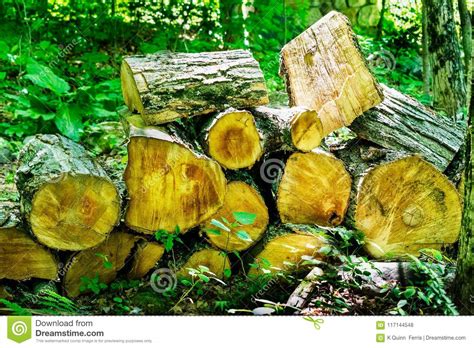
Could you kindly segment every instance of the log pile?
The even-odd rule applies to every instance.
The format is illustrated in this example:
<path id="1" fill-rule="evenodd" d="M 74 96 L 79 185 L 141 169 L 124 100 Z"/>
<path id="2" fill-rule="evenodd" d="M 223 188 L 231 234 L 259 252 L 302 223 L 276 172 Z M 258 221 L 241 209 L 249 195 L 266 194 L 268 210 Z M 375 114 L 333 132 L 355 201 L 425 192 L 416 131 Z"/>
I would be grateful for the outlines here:
<path id="1" fill-rule="evenodd" d="M 192 278 L 195 269 L 208 270 L 217 278 L 224 279 L 230 275 L 232 255 L 242 252 L 252 255 L 246 270 L 250 275 L 296 271 L 315 260 L 325 259 L 320 250 L 327 242 L 322 236 L 320 227 L 328 231 L 342 224 L 365 233 L 367 254 L 375 258 L 396 258 L 418 253 L 420 247 L 440 248 L 457 240 L 461 219 L 461 201 L 455 187 L 444 174 L 463 143 L 463 129 L 399 92 L 379 84 L 369 71 L 346 17 L 332 11 L 281 50 L 282 72 L 290 99 L 290 106 L 277 109 L 266 106 L 268 97 L 261 70 L 250 53 L 242 50 L 206 53 L 162 53 L 124 58 L 121 70 L 123 97 L 128 110 L 120 113 L 127 138 L 128 161 L 123 177 L 126 187 L 126 206 L 122 217 L 120 193 L 106 173 L 83 147 L 59 135 L 37 135 L 27 142 L 20 154 L 16 183 L 21 199 L 21 220 L 2 218 L 13 214 L 0 214 L 0 279 L 24 280 L 34 278 L 61 280 L 66 294 L 72 297 L 94 290 L 93 285 L 107 286 L 120 273 L 131 279 L 142 279 L 158 265 L 172 268 L 180 278 Z M 329 147 L 324 144 L 324 138 L 331 132 L 348 125 L 357 136 L 355 140 Z M 162 238 L 163 234 L 178 238 L 186 233 L 185 251 L 177 253 L 181 261 L 165 264 L 170 245 Z M 65 269 L 59 272 L 58 261 L 65 261 Z M 270 179 L 266 170 L 278 169 Z"/>

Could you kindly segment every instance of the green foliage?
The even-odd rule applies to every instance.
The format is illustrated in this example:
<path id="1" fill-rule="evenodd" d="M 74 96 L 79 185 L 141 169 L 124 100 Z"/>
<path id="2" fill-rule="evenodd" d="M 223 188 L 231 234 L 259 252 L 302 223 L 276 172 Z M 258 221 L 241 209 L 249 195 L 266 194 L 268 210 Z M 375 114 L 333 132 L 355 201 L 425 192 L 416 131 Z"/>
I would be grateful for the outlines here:
<path id="1" fill-rule="evenodd" d="M 80 290 L 81 292 L 90 291 L 97 295 L 102 291 L 108 288 L 107 284 L 103 283 L 100 279 L 98 274 L 92 278 L 88 277 L 80 277 L 81 281 Z"/>
<path id="2" fill-rule="evenodd" d="M 179 226 L 176 226 L 175 231 L 173 232 L 169 232 L 165 230 L 159 230 L 155 232 L 154 236 L 157 241 L 164 245 L 165 251 L 168 252 L 172 250 L 176 242 L 183 244 L 183 242 L 181 238 L 180 237 L 181 234 Z"/>
<path id="3" fill-rule="evenodd" d="M 224 217 L 221 217 L 222 220 L 212 219 L 210 223 L 218 229 L 206 229 L 206 232 L 212 234 L 217 235 L 221 235 L 221 230 L 230 233 L 232 232 L 232 230 L 238 229 L 235 233 L 236 236 L 242 240 L 251 242 L 252 240 L 249 234 L 244 230 L 240 228 L 246 225 L 251 225 L 255 222 L 257 215 L 253 213 L 243 212 L 233 212 L 234 221 L 230 222 Z"/>

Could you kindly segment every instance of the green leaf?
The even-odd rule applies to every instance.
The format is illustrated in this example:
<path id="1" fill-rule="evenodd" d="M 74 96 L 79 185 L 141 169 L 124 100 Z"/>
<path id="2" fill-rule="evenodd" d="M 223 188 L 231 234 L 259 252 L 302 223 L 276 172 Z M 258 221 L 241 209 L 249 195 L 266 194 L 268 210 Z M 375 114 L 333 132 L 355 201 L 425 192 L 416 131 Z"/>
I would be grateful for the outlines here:
<path id="1" fill-rule="evenodd" d="M 243 240 L 246 241 L 252 242 L 252 240 L 251 238 L 246 231 L 240 230 L 236 232 L 237 237 L 238 237 Z"/>
<path id="2" fill-rule="evenodd" d="M 230 232 L 231 230 L 225 225 L 221 222 L 215 219 L 212 219 L 211 222 L 211 224 L 219 228 L 220 228 L 225 231 Z"/>
<path id="3" fill-rule="evenodd" d="M 331 246 L 324 246 L 319 249 L 319 253 L 324 254 L 322 255 L 327 255 L 331 252 L 332 248 Z"/>
<path id="4" fill-rule="evenodd" d="M 25 75 L 25 78 L 29 79 L 32 83 L 40 87 L 48 89 L 52 91 L 58 95 L 62 95 L 68 92 L 70 88 L 69 84 L 63 79 L 57 76 L 50 68 L 39 63 L 32 59 L 29 59 L 26 70 L 27 70 L 27 75 Z"/>
<path id="5" fill-rule="evenodd" d="M 256 218 L 256 214 L 252 213 L 244 212 L 234 212 L 233 215 L 236 221 L 243 225 L 250 225 L 254 223 Z"/>
<path id="6" fill-rule="evenodd" d="M 398 308 L 401 308 L 405 306 L 405 304 L 406 306 L 408 302 L 405 300 L 400 300 L 397 305 Z"/>
<path id="7" fill-rule="evenodd" d="M 70 106 L 67 104 L 63 104 L 59 109 L 56 114 L 54 121 L 56 126 L 61 133 L 66 136 L 73 140 L 78 141 L 80 137 L 83 127 L 82 121 L 81 112 L 78 107 Z"/>
<path id="8" fill-rule="evenodd" d="M 416 293 L 416 290 L 413 288 L 407 288 L 403 293 L 405 297 L 405 298 L 409 298 L 413 297 Z"/>
<path id="9" fill-rule="evenodd" d="M 4 59 L 6 60 L 8 56 L 7 55 L 10 51 L 10 49 L 7 43 L 3 41 L 0 41 L 0 59 Z"/>
<path id="10" fill-rule="evenodd" d="M 229 278 L 230 277 L 232 272 L 231 273 L 231 269 L 226 268 L 223 273 L 225 278 Z"/>
<path id="11" fill-rule="evenodd" d="M 221 232 L 219 230 L 215 229 L 206 229 L 206 232 L 209 234 L 217 235 L 221 235 Z"/>
<path id="12" fill-rule="evenodd" d="M 115 297 L 113 298 L 114 302 L 121 303 L 123 302 L 123 299 L 119 297 Z"/>
<path id="13" fill-rule="evenodd" d="M 0 81 L 4 80 L 6 77 L 7 73 L 5 72 L 0 72 Z"/>
<path id="14" fill-rule="evenodd" d="M 210 278 L 203 274 L 198 274 L 198 277 L 203 281 L 206 283 L 210 281 Z"/>
<path id="15" fill-rule="evenodd" d="M 104 261 L 103 264 L 104 268 L 108 269 L 112 269 L 113 267 L 113 266 L 112 262 L 111 262 L 107 260 L 108 261 Z"/>

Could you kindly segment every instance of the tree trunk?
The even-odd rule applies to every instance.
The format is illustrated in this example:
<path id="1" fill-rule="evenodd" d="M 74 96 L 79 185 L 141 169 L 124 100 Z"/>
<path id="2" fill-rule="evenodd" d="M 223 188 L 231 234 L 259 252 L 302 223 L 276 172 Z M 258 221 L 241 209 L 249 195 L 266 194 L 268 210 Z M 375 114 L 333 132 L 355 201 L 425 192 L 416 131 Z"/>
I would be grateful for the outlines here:
<path id="1" fill-rule="evenodd" d="M 468 314 L 474 314 L 474 279 L 472 275 L 474 274 L 474 176 L 474 95 L 471 94 L 466 149 L 466 163 L 464 187 L 464 209 L 462 221 L 462 226 L 460 238 L 458 259 L 457 263 L 456 282 L 457 286 L 456 290 L 461 312 Z M 470 17 L 472 21 L 474 17 Z"/>
<path id="2" fill-rule="evenodd" d="M 432 84 L 433 100 L 435 109 L 444 110 L 451 118 L 459 118 L 458 116 L 466 105 L 466 86 L 464 78 L 464 71 L 461 59 L 455 27 L 453 4 L 451 0 L 423 0 L 423 6 L 425 6 L 427 19 L 428 49 L 430 60 L 430 64 L 432 71 Z"/>
<path id="3" fill-rule="evenodd" d="M 56 280 L 58 273 L 58 265 L 57 261 L 52 253 L 32 239 L 30 235 L 24 231 L 20 225 L 20 214 L 18 205 L 13 203 L 1 202 L 0 208 L 0 279 L 27 280 L 31 278 L 36 278 L 52 280 Z"/>
<path id="4" fill-rule="evenodd" d="M 400 257 L 408 253 L 418 255 L 420 249 L 425 248 L 439 249 L 448 244 L 452 244 L 458 239 L 461 220 L 462 205 L 460 197 L 454 185 L 440 172 L 433 166 L 417 156 L 411 155 L 390 161 L 377 160 L 380 164 L 375 165 L 361 175 L 361 179 L 357 184 L 357 193 L 354 219 L 356 228 L 364 233 L 366 242 L 365 247 L 368 253 L 376 258 L 387 258 Z"/>
<path id="5" fill-rule="evenodd" d="M 360 137 L 371 141 L 381 146 L 397 151 L 420 154 L 424 159 L 437 167 L 440 171 L 444 171 L 451 162 L 462 145 L 464 136 L 464 128 L 458 125 L 454 121 L 439 116 L 414 99 L 406 96 L 399 92 L 383 85 L 384 101 L 354 121 L 350 128 Z"/>
<path id="6" fill-rule="evenodd" d="M 128 162 L 124 175 L 129 197 L 128 207 L 125 217 L 125 223 L 132 229 L 142 233 L 151 234 L 160 229 L 173 232 L 178 228 L 183 233 L 205 221 L 211 216 L 223 205 L 226 188 L 226 179 L 223 172 L 218 163 L 197 152 L 190 142 L 186 142 L 180 135 L 185 133 L 170 125 L 167 129 L 145 126 L 137 116 L 128 119 L 128 124 L 130 140 L 128 146 Z"/>
<path id="7" fill-rule="evenodd" d="M 428 25 L 427 20 L 428 22 L 426 6 L 422 5 L 422 53 L 423 75 L 423 80 L 424 94 L 429 97 L 431 89 L 431 72 L 429 55 L 428 40 Z"/>
<path id="8" fill-rule="evenodd" d="M 224 110 L 228 107 L 243 108 L 268 104 L 268 97 L 263 74 L 256 60 L 252 57 L 251 53 L 243 50 L 228 51 L 203 53 L 175 53 L 167 52 L 144 56 L 134 56 L 124 58 L 121 69 L 122 89 L 125 103 L 131 111 L 138 111 L 148 125 L 162 124 L 183 117 L 201 115 Z"/>
<path id="9" fill-rule="evenodd" d="M 64 277 L 64 287 L 65 291 L 69 297 L 76 297 L 84 293 L 88 293 L 94 291 L 94 284 L 97 288 L 95 290 L 99 290 L 100 284 L 108 284 L 116 278 L 118 271 L 124 267 L 126 259 L 130 254 L 138 238 L 130 234 L 121 231 L 117 231 L 110 234 L 108 238 L 101 244 L 94 248 L 82 251 L 73 256 L 68 263 L 69 266 Z"/>
<path id="10" fill-rule="evenodd" d="M 269 220 L 268 210 L 263 199 L 260 194 L 253 186 L 241 181 L 232 181 L 227 185 L 227 189 L 223 206 L 203 225 L 202 229 L 206 234 L 211 244 L 223 250 L 232 252 L 245 250 L 257 243 L 263 236 L 266 230 Z M 232 224 L 236 220 L 233 214 L 239 212 L 244 212 L 256 215 L 255 220 L 252 224 L 233 227 L 229 227 L 229 231 L 225 231 L 216 227 L 211 222 L 211 218 L 222 222 L 224 218 Z M 244 236 L 238 234 L 243 230 L 251 240 L 244 238 Z"/>
<path id="11" fill-rule="evenodd" d="M 471 15 L 468 8 L 465 0 L 458 0 L 458 6 L 461 24 L 462 44 L 464 53 L 464 69 L 466 77 L 467 103 L 468 103 L 467 107 L 469 108 L 469 97 L 471 94 L 471 86 L 472 70 L 471 66 L 472 54 L 472 34 Z"/>
<path id="12" fill-rule="evenodd" d="M 338 12 L 332 11 L 300 35 L 284 46 L 281 52 L 281 74 L 285 76 L 287 89 L 290 101 L 290 106 L 302 106 L 316 111 L 322 123 L 324 136 L 341 127 L 350 125 L 353 120 L 382 101 L 383 95 L 376 81 L 370 72 L 361 53 L 354 33 L 347 18 Z"/>
<path id="13" fill-rule="evenodd" d="M 95 246 L 102 242 L 118 222 L 120 214 L 120 197 L 116 188 L 104 171 L 86 152 L 84 148 L 68 139 L 58 135 L 37 135 L 24 146 L 19 155 L 19 163 L 16 179 L 16 184 L 21 197 L 21 209 L 29 224 L 33 233 L 40 242 L 51 248 L 63 250 L 81 250 Z"/>
<path id="14" fill-rule="evenodd" d="M 308 153 L 294 153 L 287 160 L 283 175 L 278 186 L 277 197 L 277 207 L 282 223 L 315 224 L 319 226 L 336 226 L 342 223 L 348 206 L 351 188 L 351 179 L 349 174 L 346 170 L 342 161 L 327 153 L 320 151 L 316 151 Z"/>

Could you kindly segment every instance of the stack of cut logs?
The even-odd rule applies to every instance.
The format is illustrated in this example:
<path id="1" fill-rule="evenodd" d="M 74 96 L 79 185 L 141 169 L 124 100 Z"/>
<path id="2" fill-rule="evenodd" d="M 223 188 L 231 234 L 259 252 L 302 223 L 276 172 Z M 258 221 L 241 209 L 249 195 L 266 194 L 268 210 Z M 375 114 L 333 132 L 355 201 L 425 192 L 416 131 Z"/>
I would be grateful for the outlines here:
<path id="1" fill-rule="evenodd" d="M 84 279 L 99 277 L 101 283 L 110 283 L 120 270 L 132 278 L 142 278 L 158 265 L 165 248 L 154 239 L 155 232 L 160 231 L 201 234 L 205 241 L 200 240 L 176 274 L 187 277 L 186 269 L 204 265 L 221 278 L 229 266 L 228 253 L 249 251 L 255 257 L 250 274 L 277 270 L 290 271 L 309 258 L 321 258 L 320 250 L 326 241 L 313 231 L 345 225 L 365 233 L 367 252 L 374 258 L 396 258 L 423 248 L 440 248 L 456 241 L 461 222 L 461 199 L 453 182 L 460 170 L 455 159 L 463 141 L 463 129 L 448 118 L 438 115 L 415 100 L 377 82 L 369 70 L 347 18 L 336 12 L 331 12 L 285 46 L 281 52 L 281 73 L 285 79 L 291 107 L 270 108 L 263 75 L 256 60 L 245 50 L 204 53 L 162 53 L 124 58 L 121 70 L 122 91 L 128 111 L 120 113 L 128 139 L 128 163 L 123 176 L 126 188 L 123 216 L 119 191 L 103 169 L 88 155 L 83 147 L 59 135 L 38 135 L 29 140 L 20 153 L 16 183 L 21 196 L 21 215 L 27 223 L 22 225 L 9 214 L 4 214 L 0 236 L 0 278 L 20 280 L 31 278 L 58 279 L 61 272 L 65 292 L 73 298 L 85 290 Z M 323 140 L 327 135 L 343 127 L 348 127 L 358 136 L 354 139 L 328 147 Z M 240 211 L 254 217 L 249 224 L 235 223 Z M 281 173 L 270 180 L 267 171 L 280 164 Z"/>

